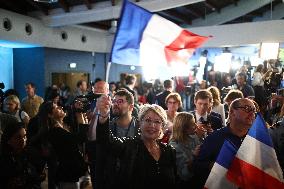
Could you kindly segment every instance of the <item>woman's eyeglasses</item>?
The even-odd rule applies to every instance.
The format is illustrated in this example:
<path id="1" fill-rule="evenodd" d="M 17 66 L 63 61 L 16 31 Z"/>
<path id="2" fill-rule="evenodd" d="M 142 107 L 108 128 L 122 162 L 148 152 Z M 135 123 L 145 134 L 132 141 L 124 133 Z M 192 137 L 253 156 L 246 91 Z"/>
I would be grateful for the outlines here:
<path id="1" fill-rule="evenodd" d="M 156 126 L 161 126 L 163 122 L 159 120 L 153 120 L 149 118 L 146 118 L 142 120 L 144 121 L 144 122 L 150 125 L 153 124 Z"/>

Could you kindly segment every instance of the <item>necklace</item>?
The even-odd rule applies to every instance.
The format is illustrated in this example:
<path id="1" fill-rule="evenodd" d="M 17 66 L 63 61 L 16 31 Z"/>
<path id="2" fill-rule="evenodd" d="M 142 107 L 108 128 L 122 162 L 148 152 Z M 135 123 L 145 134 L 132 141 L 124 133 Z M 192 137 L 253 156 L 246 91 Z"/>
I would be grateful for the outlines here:
<path id="1" fill-rule="evenodd" d="M 148 151 L 155 160 L 158 161 L 160 157 L 160 148 L 158 144 L 156 142 L 155 145 L 151 146 L 149 145 L 145 145 Z"/>

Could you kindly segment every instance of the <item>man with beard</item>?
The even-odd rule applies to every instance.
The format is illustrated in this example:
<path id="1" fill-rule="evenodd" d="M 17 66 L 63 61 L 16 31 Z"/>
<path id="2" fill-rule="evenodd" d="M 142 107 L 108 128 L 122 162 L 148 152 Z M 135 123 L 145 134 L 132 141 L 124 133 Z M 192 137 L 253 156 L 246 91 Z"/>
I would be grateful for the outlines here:
<path id="1" fill-rule="evenodd" d="M 126 137 L 134 137 L 139 135 L 139 128 L 138 123 L 136 118 L 132 116 L 132 112 L 134 107 L 134 97 L 130 92 L 125 89 L 119 89 L 116 93 L 112 101 L 112 119 L 109 125 L 109 128 L 113 135 L 119 138 Z M 118 183 L 117 179 L 120 172 L 121 164 L 124 162 L 120 162 L 117 157 L 109 156 L 110 152 L 105 149 L 104 146 L 97 142 L 96 165 L 96 177 L 95 188 L 98 189 L 104 188 L 108 185 L 109 186 L 113 185 L 113 183 Z"/>
<path id="2" fill-rule="evenodd" d="M 128 91 L 123 89 L 119 89 L 121 90 L 117 91 L 112 102 L 112 114 L 113 118 L 109 126 L 114 136 L 119 137 L 133 137 L 137 135 L 138 133 L 138 127 L 137 120 L 132 116 L 132 112 L 134 107 L 134 98 L 132 94 Z"/>
<path id="3" fill-rule="evenodd" d="M 204 143 L 201 146 L 199 154 L 195 159 L 193 163 L 194 174 L 196 185 L 194 188 L 203 188 L 204 185 L 210 172 L 212 167 L 215 162 L 221 148 L 225 140 L 229 141 L 237 150 L 241 144 L 252 124 L 255 118 L 256 109 L 252 101 L 246 98 L 240 98 L 233 101 L 230 106 L 229 113 L 228 126 L 215 131 L 205 139 Z"/>

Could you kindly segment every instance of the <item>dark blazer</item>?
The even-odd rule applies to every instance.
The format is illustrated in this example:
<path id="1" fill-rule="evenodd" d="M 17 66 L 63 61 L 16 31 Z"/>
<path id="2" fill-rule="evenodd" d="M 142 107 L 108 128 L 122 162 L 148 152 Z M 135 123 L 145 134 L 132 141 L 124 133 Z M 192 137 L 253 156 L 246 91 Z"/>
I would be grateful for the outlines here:
<path id="1" fill-rule="evenodd" d="M 211 115 L 219 118 L 220 119 L 223 126 L 226 124 L 224 123 L 223 123 L 222 119 L 221 114 L 217 113 L 218 112 L 211 111 L 210 114 Z"/>
<path id="2" fill-rule="evenodd" d="M 213 130 L 216 130 L 223 127 L 222 120 L 220 117 L 219 118 L 217 114 L 219 113 L 214 112 L 212 115 L 212 111 L 211 113 L 207 115 L 207 121 L 209 121 L 209 123 L 210 123 Z M 193 112 L 191 112 L 194 116 L 196 123 L 198 120 L 196 119 L 196 115 L 194 110 Z"/>
<path id="3" fill-rule="evenodd" d="M 175 150 L 169 145 L 159 143 L 161 151 L 161 156 L 159 160 L 155 161 L 151 156 L 145 146 L 143 142 L 139 136 L 133 138 L 131 137 L 125 137 L 121 138 L 115 137 L 113 135 L 110 131 L 108 126 L 109 122 L 102 124 L 98 123 L 97 128 L 97 147 L 101 146 L 108 150 L 108 155 L 117 158 L 119 163 L 114 170 L 112 165 L 110 170 L 108 167 L 108 163 L 112 163 L 107 161 L 107 165 L 105 169 L 104 178 L 105 183 L 103 189 L 114 188 L 134 189 L 153 188 L 175 188 L 176 180 L 176 165 Z M 101 162 L 95 162 L 98 164 Z"/>
<path id="4" fill-rule="evenodd" d="M 156 95 L 155 102 L 155 103 L 159 105 L 165 110 L 167 110 L 167 107 L 165 101 L 166 97 L 172 92 L 166 90 Z"/>

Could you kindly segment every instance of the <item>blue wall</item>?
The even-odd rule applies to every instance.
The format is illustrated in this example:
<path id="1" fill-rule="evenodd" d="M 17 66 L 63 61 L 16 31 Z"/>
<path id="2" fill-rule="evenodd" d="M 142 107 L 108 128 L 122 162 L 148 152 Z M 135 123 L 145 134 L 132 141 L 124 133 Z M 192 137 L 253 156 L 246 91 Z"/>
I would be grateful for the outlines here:
<path id="1" fill-rule="evenodd" d="M 105 80 L 106 67 L 108 60 L 108 54 L 102 53 L 96 53 L 92 54 L 91 52 L 76 51 L 66 50 L 59 49 L 45 48 L 45 85 L 47 86 L 51 85 L 51 73 L 56 72 L 64 73 L 73 72 L 82 72 L 90 74 L 90 79 L 93 80 L 98 77 Z M 109 77 L 109 81 L 120 81 L 120 73 L 142 73 L 140 67 L 136 67 L 136 70 L 132 71 L 129 66 L 120 65 L 116 64 L 112 64 L 111 67 Z M 77 63 L 77 69 L 70 69 L 68 64 L 72 62 Z"/>
<path id="2" fill-rule="evenodd" d="M 14 60 L 14 88 L 19 92 L 20 96 L 21 99 L 26 96 L 26 94 L 24 86 L 27 82 L 33 82 L 36 86 L 36 92 L 39 96 L 43 96 L 44 94 L 44 87 L 45 89 L 44 82 L 44 48 L 15 48 L 14 50 L 13 48 Z"/>
<path id="3" fill-rule="evenodd" d="M 13 84 L 13 50 L 12 48 L 8 48 L 2 47 L 0 45 L 0 82 L 4 82 L 5 86 L 5 88 L 3 91 L 14 87 Z"/>
<path id="4" fill-rule="evenodd" d="M 99 77 L 103 79 L 105 78 L 105 54 L 103 53 L 96 53 L 92 54 L 91 52 L 76 51 L 59 49 L 45 48 L 45 85 L 48 86 L 52 85 L 51 81 L 51 74 L 54 73 L 61 73 L 78 72 L 89 73 L 90 75 L 90 80 L 94 80 L 95 78 Z M 77 67 L 78 68 L 74 69 L 69 68 L 69 63 L 77 63 Z"/>

